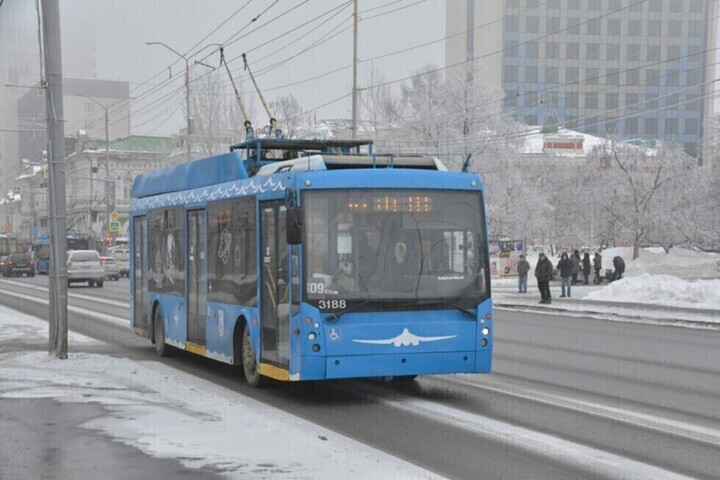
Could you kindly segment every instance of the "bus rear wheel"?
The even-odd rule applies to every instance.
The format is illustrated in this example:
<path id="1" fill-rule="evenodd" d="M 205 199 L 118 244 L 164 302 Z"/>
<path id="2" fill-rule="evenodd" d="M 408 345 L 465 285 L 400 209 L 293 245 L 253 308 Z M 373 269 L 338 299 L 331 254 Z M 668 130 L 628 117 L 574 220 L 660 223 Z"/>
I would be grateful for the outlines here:
<path id="1" fill-rule="evenodd" d="M 259 374 L 258 367 L 250 333 L 250 327 L 246 323 L 243 330 L 242 345 L 242 364 L 243 370 L 247 383 L 252 387 L 261 388 L 265 383 L 265 379 Z"/>
<path id="2" fill-rule="evenodd" d="M 161 357 L 166 357 L 170 355 L 170 346 L 165 343 L 164 328 L 160 306 L 155 311 L 153 322 L 153 326 L 155 350 L 156 354 Z"/>

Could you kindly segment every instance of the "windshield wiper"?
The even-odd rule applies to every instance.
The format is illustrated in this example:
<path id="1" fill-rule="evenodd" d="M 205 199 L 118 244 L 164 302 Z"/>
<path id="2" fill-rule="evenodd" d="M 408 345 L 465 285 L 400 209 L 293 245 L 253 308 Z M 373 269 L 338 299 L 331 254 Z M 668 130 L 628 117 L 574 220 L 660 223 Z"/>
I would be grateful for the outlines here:
<path id="1" fill-rule="evenodd" d="M 328 318 L 333 321 L 339 319 L 339 317 L 364 305 L 370 302 L 372 300 L 368 298 L 368 299 L 363 300 L 352 306 L 342 310 L 336 312 L 332 312 Z"/>
<path id="2" fill-rule="evenodd" d="M 421 306 L 438 305 L 448 306 L 455 309 L 461 312 L 466 316 L 471 317 L 475 317 L 475 312 L 462 307 L 456 303 L 452 301 L 440 300 L 418 300 L 416 301 L 406 302 L 398 305 L 412 306 L 413 305 Z"/>

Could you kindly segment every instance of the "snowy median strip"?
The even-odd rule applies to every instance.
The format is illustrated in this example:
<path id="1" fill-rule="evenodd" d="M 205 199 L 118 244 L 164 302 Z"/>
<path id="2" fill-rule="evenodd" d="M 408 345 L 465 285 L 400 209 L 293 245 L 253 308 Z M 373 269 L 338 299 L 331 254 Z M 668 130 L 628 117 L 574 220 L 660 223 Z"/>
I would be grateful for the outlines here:
<path id="1" fill-rule="evenodd" d="M 154 361 L 137 361 L 98 354 L 71 353 L 69 360 L 58 360 L 44 352 L 9 351 L 3 347 L 14 342 L 42 341 L 47 335 L 47 323 L 0 305 L 0 398 L 52 398 L 69 403 L 98 403 L 106 409 L 107 415 L 87 422 L 81 426 L 107 435 L 156 457 L 177 459 L 189 468 L 206 468 L 221 472 L 229 478 L 339 478 L 347 479 L 388 478 L 398 479 L 441 478 L 425 470 L 344 436 L 268 406 L 237 393 Z M 72 333 L 73 342 L 103 344 Z"/>

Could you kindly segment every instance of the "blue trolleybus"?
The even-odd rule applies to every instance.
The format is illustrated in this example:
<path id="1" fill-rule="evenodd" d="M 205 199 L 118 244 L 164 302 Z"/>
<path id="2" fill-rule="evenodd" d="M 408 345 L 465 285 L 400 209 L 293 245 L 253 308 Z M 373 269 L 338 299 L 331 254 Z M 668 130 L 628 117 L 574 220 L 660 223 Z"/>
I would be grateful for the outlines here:
<path id="1" fill-rule="evenodd" d="M 239 367 L 253 387 L 269 378 L 292 381 L 369 377 L 414 378 L 419 375 L 490 372 L 492 356 L 492 314 L 483 187 L 479 175 L 447 171 L 437 158 L 373 155 L 372 141 L 253 139 L 234 145 L 229 153 L 140 175 L 133 184 L 130 243 L 131 254 L 132 326 L 135 333 L 150 338 L 160 356 L 178 348 Z"/>

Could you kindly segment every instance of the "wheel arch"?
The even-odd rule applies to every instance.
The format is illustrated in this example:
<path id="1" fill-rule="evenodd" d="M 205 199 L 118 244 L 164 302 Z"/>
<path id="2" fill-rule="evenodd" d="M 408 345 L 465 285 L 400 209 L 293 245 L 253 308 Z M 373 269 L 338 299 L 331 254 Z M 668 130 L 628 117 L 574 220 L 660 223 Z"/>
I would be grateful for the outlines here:
<path id="1" fill-rule="evenodd" d="M 239 315 L 235 322 L 233 333 L 233 361 L 234 365 L 242 366 L 242 338 L 244 329 L 247 324 L 247 318 L 244 313 Z"/>

